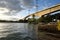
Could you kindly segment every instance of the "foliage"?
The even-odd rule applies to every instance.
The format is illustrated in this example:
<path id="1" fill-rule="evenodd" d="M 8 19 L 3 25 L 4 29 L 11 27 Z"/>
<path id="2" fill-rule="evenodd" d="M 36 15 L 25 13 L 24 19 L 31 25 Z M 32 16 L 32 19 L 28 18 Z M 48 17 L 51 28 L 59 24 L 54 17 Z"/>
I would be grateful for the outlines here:
<path id="1" fill-rule="evenodd" d="M 35 15 L 32 15 L 32 18 L 28 18 L 28 22 L 31 23 L 36 23 L 37 20 L 35 19 Z"/>
<path id="2" fill-rule="evenodd" d="M 52 21 L 52 17 L 51 19 L 50 15 L 48 15 L 45 17 L 43 16 L 45 15 L 41 16 L 38 20 L 40 22 L 42 22 L 47 23 Z"/>

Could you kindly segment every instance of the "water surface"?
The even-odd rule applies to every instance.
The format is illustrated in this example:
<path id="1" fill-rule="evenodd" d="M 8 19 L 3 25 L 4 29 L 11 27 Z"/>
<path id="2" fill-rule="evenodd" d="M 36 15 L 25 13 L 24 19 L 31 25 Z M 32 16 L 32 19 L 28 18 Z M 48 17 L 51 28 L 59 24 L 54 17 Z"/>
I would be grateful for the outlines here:
<path id="1" fill-rule="evenodd" d="M 26 39 L 27 40 L 32 38 L 31 35 L 32 37 L 32 33 L 33 31 L 32 32 L 33 29 L 31 24 L 29 28 L 28 25 L 28 23 L 0 23 L 0 40 L 25 40 Z"/>

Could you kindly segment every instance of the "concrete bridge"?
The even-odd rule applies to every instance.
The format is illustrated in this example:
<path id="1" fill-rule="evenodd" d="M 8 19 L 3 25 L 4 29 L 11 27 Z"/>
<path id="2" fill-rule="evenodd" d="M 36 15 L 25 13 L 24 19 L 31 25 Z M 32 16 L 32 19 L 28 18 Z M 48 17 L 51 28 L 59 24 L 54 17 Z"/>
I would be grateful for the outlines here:
<path id="1" fill-rule="evenodd" d="M 29 15 L 25 17 L 25 19 L 33 15 L 40 17 L 45 14 L 48 14 L 53 13 L 57 11 L 60 11 L 60 4 L 56 5 L 47 9 L 40 11 L 37 12 Z"/>

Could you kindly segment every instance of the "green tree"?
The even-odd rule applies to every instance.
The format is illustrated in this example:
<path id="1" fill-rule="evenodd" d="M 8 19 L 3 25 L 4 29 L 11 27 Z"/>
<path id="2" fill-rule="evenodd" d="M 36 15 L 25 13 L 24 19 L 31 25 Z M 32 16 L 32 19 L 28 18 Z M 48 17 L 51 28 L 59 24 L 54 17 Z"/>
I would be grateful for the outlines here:
<path id="1" fill-rule="evenodd" d="M 28 22 L 31 23 L 36 23 L 36 19 L 34 14 L 33 13 L 32 18 L 28 18 Z"/>
<path id="2" fill-rule="evenodd" d="M 52 21 L 52 17 L 51 19 L 50 15 L 45 15 L 47 16 L 44 15 L 42 16 L 38 19 L 38 22 L 42 22 L 47 23 Z"/>

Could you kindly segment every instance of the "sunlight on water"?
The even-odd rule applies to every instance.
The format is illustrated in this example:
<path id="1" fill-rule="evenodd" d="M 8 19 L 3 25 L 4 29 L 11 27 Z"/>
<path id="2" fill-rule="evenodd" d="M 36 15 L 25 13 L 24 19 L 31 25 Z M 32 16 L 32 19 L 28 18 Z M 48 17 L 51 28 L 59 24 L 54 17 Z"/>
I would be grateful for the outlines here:
<path id="1" fill-rule="evenodd" d="M 27 25 L 26 23 L 25 25 L 22 23 L 0 23 L 0 38 L 3 37 L 5 37 L 10 34 L 14 33 L 18 33 L 19 32 L 23 33 L 27 31 L 27 27 L 23 27 Z"/>
<path id="2" fill-rule="evenodd" d="M 0 23 L 0 40 L 33 40 L 34 39 L 33 35 L 36 35 L 32 33 L 34 33 L 33 30 L 33 25 L 31 24 L 28 25 L 28 23 Z"/>

